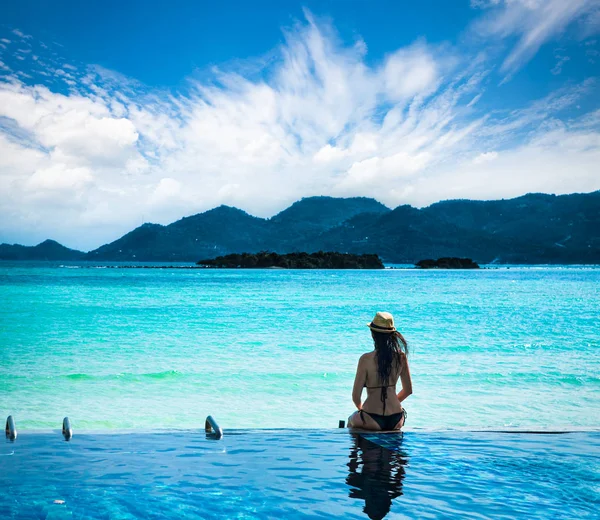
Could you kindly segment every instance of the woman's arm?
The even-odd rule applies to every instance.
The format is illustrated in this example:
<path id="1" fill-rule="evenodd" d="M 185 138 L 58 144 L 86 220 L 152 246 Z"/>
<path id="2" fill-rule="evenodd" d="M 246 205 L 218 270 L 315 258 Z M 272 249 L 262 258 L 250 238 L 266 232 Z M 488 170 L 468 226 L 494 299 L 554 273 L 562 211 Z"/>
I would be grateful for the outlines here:
<path id="1" fill-rule="evenodd" d="M 408 362 L 406 355 L 403 355 L 402 362 L 402 367 L 400 375 L 402 389 L 397 395 L 398 400 L 401 402 L 407 398 L 408 396 L 412 394 L 412 384 Z"/>
<path id="2" fill-rule="evenodd" d="M 362 407 L 361 399 L 362 391 L 366 381 L 366 369 L 363 355 L 359 360 L 356 373 L 352 394 L 352 400 L 359 411 Z"/>

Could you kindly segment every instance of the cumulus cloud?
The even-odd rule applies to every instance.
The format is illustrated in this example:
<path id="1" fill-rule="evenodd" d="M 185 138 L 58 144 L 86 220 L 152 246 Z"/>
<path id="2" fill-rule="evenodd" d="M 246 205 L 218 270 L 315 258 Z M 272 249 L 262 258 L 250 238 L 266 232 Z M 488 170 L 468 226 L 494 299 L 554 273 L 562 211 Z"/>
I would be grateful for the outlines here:
<path id="1" fill-rule="evenodd" d="M 216 67 L 208 79 L 190 79 L 184 92 L 162 92 L 103 68 L 70 65 L 42 56 L 35 63 L 37 74 L 48 73 L 48 83 L 26 82 L 13 75 L 0 84 L 0 240 L 33 243 L 49 236 L 85 250 L 114 239 L 146 220 L 163 223 L 224 203 L 237 206 L 259 216 L 270 216 L 301 197 L 315 195 L 372 196 L 390 206 L 406 203 L 423 205 L 447 198 L 493 198 L 535 191 L 570 192 L 600 189 L 598 174 L 600 118 L 593 112 L 566 119 L 563 112 L 598 91 L 594 80 L 566 87 L 516 109 L 491 111 L 480 106 L 485 96 L 490 66 L 483 60 L 421 41 L 393 51 L 376 63 L 367 62 L 365 42 L 347 46 L 337 38 L 332 27 L 316 21 L 308 13 L 306 22 L 286 31 L 284 44 L 260 74 Z M 52 86 L 61 81 L 61 90 Z"/>
<path id="2" fill-rule="evenodd" d="M 27 179 L 26 189 L 36 192 L 67 191 L 73 191 L 77 192 L 79 189 L 92 181 L 92 174 L 89 168 L 81 167 L 70 168 L 63 163 L 56 163 L 47 168 L 41 168 L 35 171 L 32 176 Z"/>
<path id="3" fill-rule="evenodd" d="M 176 200 L 180 199 L 182 194 L 182 184 L 174 178 L 162 178 L 155 187 L 150 196 L 150 203 L 158 206 L 167 204 L 175 199 Z"/>

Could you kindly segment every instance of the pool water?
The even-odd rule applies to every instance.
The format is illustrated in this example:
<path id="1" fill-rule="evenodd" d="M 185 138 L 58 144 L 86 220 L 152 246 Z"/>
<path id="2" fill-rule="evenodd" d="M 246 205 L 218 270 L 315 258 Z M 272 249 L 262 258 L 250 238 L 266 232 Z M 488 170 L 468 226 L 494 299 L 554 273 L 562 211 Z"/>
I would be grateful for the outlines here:
<path id="1" fill-rule="evenodd" d="M 198 430 L 141 433 L 77 434 L 67 443 L 59 434 L 23 432 L 16 441 L 0 444 L 0 519 L 151 519 L 232 518 L 512 518 L 597 518 L 600 510 L 600 432 L 578 432 L 558 434 L 535 434 L 480 432 L 435 432 L 413 431 L 402 434 L 352 433 L 335 430 L 231 430 L 219 441 Z"/>

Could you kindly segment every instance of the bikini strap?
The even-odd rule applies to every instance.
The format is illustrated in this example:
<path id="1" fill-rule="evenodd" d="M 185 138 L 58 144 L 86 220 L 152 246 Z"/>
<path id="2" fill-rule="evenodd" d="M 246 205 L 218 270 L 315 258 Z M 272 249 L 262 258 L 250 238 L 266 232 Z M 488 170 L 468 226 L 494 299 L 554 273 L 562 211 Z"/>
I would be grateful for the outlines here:
<path id="1" fill-rule="evenodd" d="M 389 385 L 387 386 L 382 386 L 381 389 L 381 400 L 383 404 L 383 415 L 385 416 L 386 403 L 387 397 L 387 389 Z"/>

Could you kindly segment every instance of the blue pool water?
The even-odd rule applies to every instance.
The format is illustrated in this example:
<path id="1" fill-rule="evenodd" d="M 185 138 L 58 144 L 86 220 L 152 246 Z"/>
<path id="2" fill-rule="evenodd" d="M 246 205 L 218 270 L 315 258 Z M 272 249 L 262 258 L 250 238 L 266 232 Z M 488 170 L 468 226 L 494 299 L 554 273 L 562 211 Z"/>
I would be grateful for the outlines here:
<path id="1" fill-rule="evenodd" d="M 203 431 L 188 431 L 90 435 L 76 433 L 70 442 L 64 442 L 60 434 L 22 432 L 15 443 L 2 443 L 0 451 L 0 517 L 12 519 L 78 519 L 305 518 L 597 518 L 600 507 L 600 433 L 535 434 L 458 432 L 410 432 L 403 434 L 351 434 L 346 430 L 227 430 L 222 440 L 208 439 Z"/>
<path id="2" fill-rule="evenodd" d="M 407 428 L 600 429 L 600 267 L 518 267 L 471 271 L 384 270 L 380 271 L 179 270 L 87 268 L 83 265 L 0 262 L 0 418 L 12 414 L 21 430 L 54 428 L 68 414 L 76 429 L 155 428 L 198 428 L 207 414 L 216 414 L 224 428 L 302 427 L 329 428 L 352 412 L 351 389 L 359 355 L 373 348 L 366 324 L 380 309 L 392 312 L 409 343 L 414 394 L 405 402 L 410 415 Z"/>

